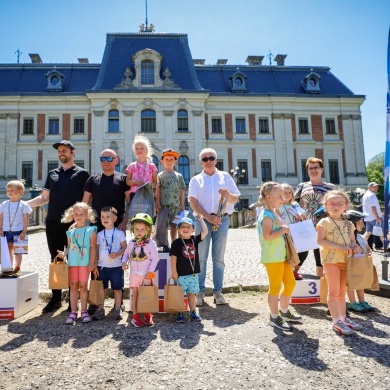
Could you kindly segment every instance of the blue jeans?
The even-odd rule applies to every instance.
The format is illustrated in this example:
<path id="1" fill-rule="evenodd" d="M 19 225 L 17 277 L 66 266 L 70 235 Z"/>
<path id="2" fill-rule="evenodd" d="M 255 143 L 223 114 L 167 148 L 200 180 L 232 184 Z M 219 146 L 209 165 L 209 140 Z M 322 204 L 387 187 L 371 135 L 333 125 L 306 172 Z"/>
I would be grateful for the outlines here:
<path id="1" fill-rule="evenodd" d="M 207 266 L 207 261 L 210 247 L 210 243 L 212 243 L 212 251 L 211 255 L 213 264 L 213 293 L 220 292 L 222 291 L 225 266 L 224 259 L 226 245 L 229 226 L 229 216 L 222 217 L 222 222 L 217 231 L 212 231 L 212 225 L 208 221 L 204 220 L 208 229 L 208 233 L 202 242 L 199 243 L 198 250 L 200 264 L 199 285 L 200 292 L 205 292 L 205 285 Z M 195 228 L 196 234 L 200 234 L 201 230 L 200 224 L 196 220 Z"/>

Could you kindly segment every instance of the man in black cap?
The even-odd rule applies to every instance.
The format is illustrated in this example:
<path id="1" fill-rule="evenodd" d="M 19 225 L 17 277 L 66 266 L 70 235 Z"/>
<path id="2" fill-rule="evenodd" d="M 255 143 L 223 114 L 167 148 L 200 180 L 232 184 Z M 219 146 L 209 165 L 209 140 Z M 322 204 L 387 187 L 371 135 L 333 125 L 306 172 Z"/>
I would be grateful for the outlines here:
<path id="1" fill-rule="evenodd" d="M 46 219 L 46 234 L 48 246 L 52 262 L 56 256 L 58 249 L 62 251 L 67 244 L 67 239 L 66 232 L 71 224 L 61 223 L 61 218 L 65 210 L 83 199 L 83 188 L 89 176 L 88 171 L 74 164 L 75 152 L 75 147 L 69 140 L 63 140 L 52 145 L 58 152 L 58 157 L 61 163 L 61 166 L 49 172 L 43 189 L 42 194 L 26 202 L 32 207 L 36 207 L 48 203 L 48 211 Z M 42 313 L 51 312 L 57 310 L 61 305 L 61 290 L 52 290 L 52 296 L 47 305 L 43 308 Z"/>

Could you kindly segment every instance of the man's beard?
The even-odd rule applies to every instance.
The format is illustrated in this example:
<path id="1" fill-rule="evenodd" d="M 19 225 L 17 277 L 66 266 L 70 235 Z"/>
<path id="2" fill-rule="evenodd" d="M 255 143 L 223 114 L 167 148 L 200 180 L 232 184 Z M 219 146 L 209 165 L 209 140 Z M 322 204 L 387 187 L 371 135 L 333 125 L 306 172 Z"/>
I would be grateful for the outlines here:
<path id="1" fill-rule="evenodd" d="M 65 164 L 63 163 L 67 163 L 71 161 L 71 157 L 65 156 L 60 156 L 59 159 L 61 162 L 61 163 Z"/>

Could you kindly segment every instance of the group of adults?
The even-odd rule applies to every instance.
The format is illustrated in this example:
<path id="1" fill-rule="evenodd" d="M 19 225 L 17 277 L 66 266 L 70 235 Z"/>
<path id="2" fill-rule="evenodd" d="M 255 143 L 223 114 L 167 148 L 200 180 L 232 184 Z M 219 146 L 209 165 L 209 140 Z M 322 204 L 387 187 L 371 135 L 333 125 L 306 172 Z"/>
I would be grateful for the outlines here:
<path id="1" fill-rule="evenodd" d="M 117 228 L 125 231 L 129 221 L 128 209 L 130 204 L 130 188 L 126 183 L 126 175 L 115 170 L 118 160 L 116 152 L 110 149 L 103 150 L 100 155 L 101 172 L 90 176 L 88 172 L 75 164 L 76 149 L 73 143 L 68 140 L 63 140 L 52 145 L 58 152 L 60 166 L 48 173 L 41 195 L 27 201 L 31 207 L 37 207 L 48 203 L 46 222 L 46 235 L 48 247 L 52 261 L 56 258 L 58 251 L 62 251 L 67 244 L 66 232 L 71 224 L 62 223 L 61 219 L 65 210 L 77 202 L 82 201 L 90 204 L 99 216 L 102 208 L 108 205 L 116 208 L 118 212 L 118 219 L 115 224 Z M 193 177 L 189 184 L 189 201 L 195 216 L 201 213 L 210 231 L 199 247 L 199 255 L 201 267 L 201 272 L 199 276 L 200 292 L 197 297 L 197 303 L 202 305 L 204 295 L 208 253 L 212 244 L 213 277 L 214 287 L 213 291 L 216 304 L 225 304 L 226 301 L 222 294 L 224 271 L 224 257 L 229 225 L 228 214 L 232 213 L 240 194 L 234 181 L 228 173 L 216 169 L 217 159 L 217 152 L 213 149 L 207 148 L 202 150 L 199 156 L 200 164 L 203 169 L 201 173 Z M 52 290 L 52 296 L 42 311 L 46 313 L 55 311 L 62 306 L 62 290 Z M 218 208 L 221 197 L 227 198 L 226 209 L 222 215 L 218 215 Z M 97 220 L 98 231 L 103 229 L 99 219 Z M 196 232 L 200 231 L 200 224 L 196 222 Z"/>

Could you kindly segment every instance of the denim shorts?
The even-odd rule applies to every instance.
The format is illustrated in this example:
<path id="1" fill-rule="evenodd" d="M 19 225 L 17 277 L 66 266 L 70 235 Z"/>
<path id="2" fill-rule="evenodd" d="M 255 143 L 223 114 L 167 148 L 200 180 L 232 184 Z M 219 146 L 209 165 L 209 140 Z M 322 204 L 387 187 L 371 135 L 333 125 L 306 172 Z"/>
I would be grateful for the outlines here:
<path id="1" fill-rule="evenodd" d="M 8 243 L 12 242 L 12 243 L 14 242 L 14 238 L 15 236 L 19 236 L 22 232 L 23 231 L 15 231 L 11 232 L 7 231 L 4 231 L 3 233 L 6 238 Z"/>
<path id="2" fill-rule="evenodd" d="M 123 275 L 122 267 L 115 267 L 111 268 L 107 267 L 99 267 L 98 265 L 99 278 L 103 281 L 104 289 L 108 289 L 108 282 L 110 282 L 112 291 L 113 290 L 122 290 L 122 273 Z"/>
<path id="3" fill-rule="evenodd" d="M 183 287 L 183 291 L 184 293 L 195 294 L 199 292 L 199 281 L 198 274 L 193 275 L 179 276 L 178 279 L 178 284 Z"/>
<path id="4" fill-rule="evenodd" d="M 383 228 L 382 224 L 383 226 L 382 219 L 379 225 L 376 220 L 371 220 L 373 221 L 365 221 L 366 229 L 366 231 L 372 233 L 373 231 L 373 227 L 377 225 L 382 226 L 382 228 Z"/>

